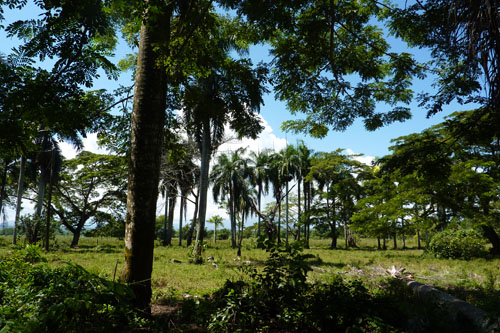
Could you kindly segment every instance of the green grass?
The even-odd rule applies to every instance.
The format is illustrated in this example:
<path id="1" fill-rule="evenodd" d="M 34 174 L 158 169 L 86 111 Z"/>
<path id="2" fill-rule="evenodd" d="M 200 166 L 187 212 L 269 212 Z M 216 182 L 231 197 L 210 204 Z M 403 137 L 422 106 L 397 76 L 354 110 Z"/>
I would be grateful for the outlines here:
<path id="1" fill-rule="evenodd" d="M 314 255 L 315 259 L 311 260 L 313 270 L 308 277 L 311 281 L 329 281 L 334 273 L 349 278 L 359 278 L 374 288 L 385 276 L 384 270 L 392 266 L 403 267 L 414 276 L 415 280 L 450 291 L 460 297 L 493 311 L 498 314 L 500 307 L 500 258 L 464 260 L 437 259 L 417 249 L 412 238 L 407 241 L 408 250 L 376 250 L 376 240 L 363 239 L 358 242 L 359 249 L 342 249 L 343 243 L 339 240 L 339 249 L 329 250 L 330 240 L 313 240 L 305 252 Z M 154 298 L 158 301 L 173 296 L 210 294 L 222 286 L 227 279 L 235 279 L 244 275 L 238 267 L 250 265 L 259 269 L 267 258 L 266 252 L 255 247 L 255 240 L 245 240 L 243 244 L 242 257 L 238 259 L 235 250 L 230 248 L 230 241 L 219 241 L 215 244 L 209 240 L 204 251 L 204 258 L 214 257 L 214 261 L 198 265 L 190 264 L 190 250 L 185 247 L 163 247 L 158 244 L 155 248 L 152 282 Z M 50 265 L 61 265 L 68 261 L 79 264 L 91 272 L 110 279 L 119 279 L 124 265 L 123 241 L 112 238 L 82 238 L 78 249 L 69 249 L 71 237 L 57 237 L 54 249 L 45 255 Z M 0 255 L 7 255 L 13 248 L 8 237 L 2 236 L 0 240 Z"/>

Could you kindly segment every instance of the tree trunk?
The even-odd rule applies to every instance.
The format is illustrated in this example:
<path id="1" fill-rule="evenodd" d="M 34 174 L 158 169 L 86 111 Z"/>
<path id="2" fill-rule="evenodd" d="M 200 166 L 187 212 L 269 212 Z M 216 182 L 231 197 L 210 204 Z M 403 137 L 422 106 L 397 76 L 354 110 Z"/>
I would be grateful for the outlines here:
<path id="1" fill-rule="evenodd" d="M 23 155 L 21 158 L 20 171 L 18 183 L 17 197 L 16 206 L 16 210 L 14 226 L 13 240 L 13 244 L 17 244 L 17 233 L 20 217 L 21 208 L 22 202 L 22 195 L 24 191 L 24 179 L 25 175 L 26 157 Z"/>
<path id="2" fill-rule="evenodd" d="M 303 179 L 299 178 L 297 183 L 298 187 L 298 202 L 297 200 L 298 211 L 297 224 L 298 222 L 297 229 L 297 241 L 300 241 L 301 231 L 300 223 L 301 219 L 301 194 L 300 185 L 302 180 Z"/>
<path id="3" fill-rule="evenodd" d="M 192 240 L 195 226 L 196 226 L 197 221 L 199 194 L 199 185 L 197 189 L 197 194 L 195 197 L 195 204 L 193 216 L 189 230 L 188 229 L 187 240 L 186 244 L 188 247 L 192 244 Z"/>
<path id="4" fill-rule="evenodd" d="M 381 248 L 381 246 L 380 237 L 377 237 L 377 249 L 380 250 Z"/>
<path id="5" fill-rule="evenodd" d="M 208 196 L 209 178 L 210 159 L 211 153 L 211 138 L 210 119 L 206 117 L 203 124 L 203 129 L 202 148 L 201 155 L 200 178 L 199 220 L 198 220 L 196 240 L 193 252 L 195 263 L 202 263 L 202 257 L 203 235 L 205 225 L 206 213 Z"/>
<path id="6" fill-rule="evenodd" d="M 3 203 L 4 199 L 5 201 L 5 188 L 7 180 L 7 172 L 8 162 L 6 159 L 4 162 L 4 165 L 2 177 L 2 181 L 0 191 L 0 217 L 2 213 Z M 5 223 L 6 222 L 4 218 L 4 225 Z"/>
<path id="7" fill-rule="evenodd" d="M 482 228 L 483 232 L 485 236 L 491 243 L 492 244 L 491 253 L 496 255 L 500 255 L 500 239 L 493 227 L 483 225 Z"/>
<path id="8" fill-rule="evenodd" d="M 168 191 L 166 187 L 165 188 L 164 192 L 165 206 L 164 213 L 163 230 L 162 245 L 165 246 L 167 245 L 167 234 L 168 216 L 168 210 L 169 212 L 168 205 L 169 207 Z"/>
<path id="9" fill-rule="evenodd" d="M 281 242 L 281 200 L 279 200 L 278 205 L 278 219 L 277 234 L 278 238 L 277 239 L 279 245 Z"/>
<path id="10" fill-rule="evenodd" d="M 289 204 L 288 200 L 289 184 L 287 180 L 286 185 L 286 214 L 285 218 L 286 218 L 285 222 L 286 226 L 285 235 L 285 240 L 288 245 L 288 233 L 289 215 Z"/>
<path id="11" fill-rule="evenodd" d="M 238 247 L 237 256 L 240 257 L 241 255 L 242 239 L 243 235 L 244 221 L 244 212 L 242 212 L 241 222 L 239 227 L 238 238 Z"/>
<path id="12" fill-rule="evenodd" d="M 51 151 L 51 160 L 49 180 L 48 199 L 46 211 L 46 219 L 45 240 L 45 250 L 49 252 L 49 247 L 50 227 L 50 222 L 52 213 L 51 210 L 52 195 L 53 181 L 53 175 L 54 167 L 53 169 L 55 151 L 54 153 L 54 150 Z"/>
<path id="13" fill-rule="evenodd" d="M 177 199 L 175 196 L 169 198 L 169 208 L 168 217 L 167 230 L 166 237 L 165 246 L 171 246 L 172 244 L 173 228 L 174 212 Z"/>
<path id="14" fill-rule="evenodd" d="M 129 168 L 125 241 L 125 265 L 123 275 L 124 279 L 134 291 L 135 296 L 134 305 L 147 315 L 151 313 L 150 305 L 152 293 L 151 286 L 151 279 L 153 260 L 156 206 L 158 194 L 161 152 L 165 119 L 167 83 L 165 70 L 158 65 L 159 54 L 154 51 L 155 44 L 168 45 L 170 19 L 171 13 L 167 12 L 161 16 L 153 19 L 146 13 L 141 26 L 139 47 L 137 62 L 133 108 L 131 120 L 131 142 L 129 160 Z M 145 0 L 145 6 L 150 3 Z"/>
<path id="15" fill-rule="evenodd" d="M 185 204 L 185 200 L 183 196 L 181 195 L 180 209 L 179 224 L 179 240 L 178 245 L 181 246 L 182 246 L 182 236 L 183 218 L 184 208 Z"/>
<path id="16" fill-rule="evenodd" d="M 420 251 L 421 247 L 421 237 L 420 232 L 417 228 L 417 236 L 418 248 Z"/>
<path id="17" fill-rule="evenodd" d="M 234 198 L 233 187 L 231 187 L 229 199 L 229 202 L 228 202 L 230 210 L 230 215 L 231 235 L 231 240 L 232 248 L 235 249 L 236 247 L 236 235 L 235 230 L 236 228 L 235 215 Z"/>
<path id="18" fill-rule="evenodd" d="M 394 231 L 393 238 L 394 245 L 394 249 L 397 249 L 397 235 L 396 231 Z"/>
<path id="19" fill-rule="evenodd" d="M 74 229 L 72 241 L 70 247 L 73 248 L 77 248 L 78 246 L 80 236 L 81 232 L 81 228 L 78 227 Z"/>
<path id="20" fill-rule="evenodd" d="M 259 183 L 258 188 L 258 208 L 260 212 L 261 210 L 261 204 L 262 188 L 262 184 Z M 259 238 L 261 233 L 261 218 L 259 214 L 258 219 L 257 234 L 257 238 Z"/>

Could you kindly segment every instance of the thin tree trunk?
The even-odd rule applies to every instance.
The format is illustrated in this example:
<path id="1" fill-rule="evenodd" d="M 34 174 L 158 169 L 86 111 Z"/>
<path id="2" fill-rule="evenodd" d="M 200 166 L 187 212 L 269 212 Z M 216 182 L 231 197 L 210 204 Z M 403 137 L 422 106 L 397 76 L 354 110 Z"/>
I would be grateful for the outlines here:
<path id="1" fill-rule="evenodd" d="M 394 249 L 397 249 L 397 235 L 396 231 L 394 231 L 393 238 L 394 245 Z"/>
<path id="2" fill-rule="evenodd" d="M 197 223 L 198 210 L 199 192 L 199 185 L 197 188 L 197 193 L 195 197 L 195 204 L 193 216 L 190 227 L 188 231 L 186 244 L 188 247 L 192 244 L 192 240 L 195 227 Z"/>
<path id="3" fill-rule="evenodd" d="M 301 194 L 300 185 L 302 180 L 300 177 L 298 180 L 297 186 L 298 184 L 298 202 L 297 200 L 298 206 L 298 213 L 297 224 L 298 222 L 297 229 L 297 241 L 300 241 L 301 237 L 301 229 L 300 225 L 301 219 Z"/>
<path id="4" fill-rule="evenodd" d="M 179 240 L 178 245 L 181 246 L 182 246 L 182 237 L 183 219 L 184 208 L 185 204 L 185 200 L 183 196 L 181 196 L 180 208 L 179 225 Z"/>
<path id="5" fill-rule="evenodd" d="M 259 184 L 258 187 L 258 208 L 260 212 L 261 210 L 261 204 L 262 188 L 262 184 Z M 257 236 L 257 238 L 259 238 L 261 233 L 261 218 L 259 214 L 258 219 Z"/>
<path id="6" fill-rule="evenodd" d="M 177 199 L 175 196 L 173 196 L 169 198 L 169 209 L 168 216 L 167 231 L 167 235 L 165 245 L 167 246 L 171 246 L 172 244 L 173 228 L 173 224 L 175 207 Z"/>
<path id="7" fill-rule="evenodd" d="M 195 245 L 193 251 L 194 258 L 196 263 L 202 263 L 202 257 L 203 235 L 205 225 L 206 213 L 208 196 L 209 178 L 209 173 L 211 149 L 210 150 L 211 140 L 210 118 L 204 119 L 201 157 L 200 176 L 200 188 L 199 211 L 199 219 L 197 227 L 197 233 Z"/>
<path id="8" fill-rule="evenodd" d="M 134 305 L 148 316 L 151 312 L 150 305 L 152 293 L 151 286 L 151 278 L 153 261 L 155 225 L 161 154 L 165 117 L 167 84 L 165 70 L 158 65 L 159 55 L 155 50 L 155 44 L 168 45 L 171 12 L 165 12 L 162 16 L 151 19 L 146 12 L 141 26 L 139 47 L 137 62 L 133 108 L 131 120 L 131 140 L 129 160 L 129 167 L 125 243 L 125 265 L 123 274 L 124 280 L 132 289 L 135 295 Z M 145 6 L 150 3 L 145 0 Z"/>
<path id="9" fill-rule="evenodd" d="M 163 230 L 162 245 L 165 246 L 167 245 L 167 231 L 168 219 L 168 215 L 169 207 L 168 209 L 169 203 L 167 186 L 165 186 L 164 192 L 165 206 L 164 213 Z"/>
<path id="10" fill-rule="evenodd" d="M 235 229 L 236 225 L 235 224 L 235 216 L 234 197 L 233 188 L 231 187 L 229 199 L 230 216 L 231 232 L 231 240 L 232 248 L 234 249 L 236 248 Z"/>
<path id="11" fill-rule="evenodd" d="M 421 237 L 419 229 L 417 229 L 417 235 L 418 249 L 421 249 Z"/>
<path id="12" fill-rule="evenodd" d="M 279 200 L 278 207 L 278 224 L 277 228 L 278 236 L 278 244 L 282 243 L 281 242 L 281 200 Z"/>
<path id="13" fill-rule="evenodd" d="M 239 227 L 238 240 L 238 247 L 237 256 L 240 257 L 241 255 L 241 249 L 243 233 L 244 223 L 244 212 L 242 212 L 241 222 Z"/>
<path id="14" fill-rule="evenodd" d="M 289 204 L 288 200 L 289 184 L 287 180 L 286 185 L 286 215 L 285 213 L 286 221 L 285 240 L 288 245 L 288 234 L 289 216 Z"/>
<path id="15" fill-rule="evenodd" d="M 217 226 L 217 222 L 215 222 L 214 225 L 214 245 L 216 242 L 216 238 Z"/>
<path id="16" fill-rule="evenodd" d="M 50 227 L 50 222 L 52 213 L 51 210 L 52 193 L 53 183 L 53 174 L 54 168 L 53 170 L 54 158 L 54 150 L 52 150 L 51 153 L 50 171 L 49 180 L 48 201 L 46 211 L 46 219 L 45 240 L 45 250 L 49 252 L 49 247 Z"/>
<path id="17" fill-rule="evenodd" d="M 5 189 L 7 177 L 7 172 L 8 162 L 9 161 L 5 160 L 2 177 L 2 182 L 0 190 L 0 215 L 2 214 L 3 202 L 5 199 Z M 4 220 L 4 225 L 5 223 L 5 218 Z"/>
<path id="18" fill-rule="evenodd" d="M 381 245 L 380 238 L 381 237 L 377 236 L 377 249 L 380 250 L 381 249 Z"/>
<path id="19" fill-rule="evenodd" d="M 13 244 L 17 244 L 17 233 L 20 217 L 21 208 L 22 202 L 22 195 L 24 191 L 24 179 L 25 175 L 26 157 L 23 155 L 21 158 L 20 171 L 18 183 L 17 197 L 16 206 L 16 210 L 14 226 L 13 240 Z"/>

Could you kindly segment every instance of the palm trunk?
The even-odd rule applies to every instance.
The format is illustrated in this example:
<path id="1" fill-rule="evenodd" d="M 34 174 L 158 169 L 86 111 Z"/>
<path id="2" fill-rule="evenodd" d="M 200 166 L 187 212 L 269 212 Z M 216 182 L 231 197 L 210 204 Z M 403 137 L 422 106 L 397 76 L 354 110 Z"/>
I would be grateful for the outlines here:
<path id="1" fill-rule="evenodd" d="M 170 21 L 171 13 L 167 12 L 160 17 L 152 19 L 146 13 L 141 26 L 135 85 L 133 110 L 131 120 L 131 142 L 129 160 L 129 168 L 125 241 L 125 254 L 124 281 L 129 284 L 135 294 L 134 305 L 147 315 L 151 312 L 150 305 L 152 293 L 151 286 L 151 278 L 153 263 L 156 206 L 158 195 L 158 190 L 162 142 L 165 118 L 167 83 L 165 70 L 158 65 L 159 55 L 154 48 L 154 44 L 168 45 Z M 145 5 L 150 3 L 146 0 Z"/>
<path id="2" fill-rule="evenodd" d="M 236 247 L 236 242 L 235 235 L 236 237 L 235 231 L 236 225 L 235 220 L 235 216 L 234 197 L 233 189 L 232 187 L 230 191 L 229 202 L 230 214 L 231 234 L 231 240 L 232 248 L 235 249 Z"/>
<path id="3" fill-rule="evenodd" d="M 261 202 L 262 188 L 262 184 L 259 183 L 258 188 L 258 208 L 260 212 L 261 210 Z M 257 236 L 257 238 L 259 238 L 261 233 L 261 218 L 259 214 L 258 219 Z"/>
<path id="4" fill-rule="evenodd" d="M 21 158 L 20 171 L 18 183 L 17 198 L 16 206 L 16 210 L 14 226 L 13 240 L 13 244 L 17 244 L 17 233 L 20 216 L 22 200 L 22 195 L 24 191 L 24 179 L 25 175 L 26 157 L 23 155 Z"/>
<path id="5" fill-rule="evenodd" d="M 183 215 L 184 211 L 185 201 L 184 197 L 181 195 L 180 209 L 179 224 L 179 240 L 178 245 L 181 246 L 182 246 L 182 237 L 183 219 Z"/>
<path id="6" fill-rule="evenodd" d="M 238 240 L 238 247 L 237 256 L 240 257 L 241 255 L 242 240 L 244 224 L 244 212 L 242 212 L 241 223 L 239 227 Z"/>
<path id="7" fill-rule="evenodd" d="M 286 217 L 285 215 L 286 220 L 286 224 L 285 239 L 285 240 L 288 245 L 288 234 L 289 216 L 289 206 L 288 197 L 289 187 L 289 183 L 287 180 L 286 185 Z"/>
<path id="8" fill-rule="evenodd" d="M 280 197 L 279 202 L 277 202 L 278 206 L 278 224 L 277 228 L 278 238 L 278 244 L 282 243 L 281 242 L 281 199 Z"/>
<path id="9" fill-rule="evenodd" d="M 197 194 L 195 197 L 195 204 L 193 216 L 191 224 L 186 237 L 187 239 L 186 244 L 188 247 L 192 244 L 192 240 L 195 227 L 197 223 L 198 211 L 199 191 L 199 185 L 197 189 Z"/>
<path id="10" fill-rule="evenodd" d="M 194 258 L 196 263 L 202 263 L 202 254 L 203 234 L 205 226 L 206 212 L 208 195 L 209 177 L 210 158 L 211 152 L 211 139 L 210 118 L 204 119 L 201 157 L 200 176 L 200 188 L 199 211 L 199 219 L 197 229 L 197 233 L 195 245 L 193 251 Z"/>
<path id="11" fill-rule="evenodd" d="M 45 250 L 49 252 L 49 246 L 50 226 L 50 222 L 52 213 L 51 210 L 52 195 L 53 181 L 53 174 L 54 170 L 53 166 L 54 162 L 54 150 L 52 150 L 51 155 L 49 182 L 48 199 L 48 201 L 46 211 L 46 219 L 45 240 Z"/>
<path id="12" fill-rule="evenodd" d="M 5 160 L 4 165 L 2 177 L 2 182 L 0 190 L 0 215 L 2 214 L 3 202 L 5 198 L 5 188 L 7 180 L 7 172 L 8 162 L 9 161 Z M 5 218 L 4 220 L 4 225 L 5 223 Z"/>
<path id="13" fill-rule="evenodd" d="M 165 246 L 167 245 L 167 234 L 168 216 L 168 210 L 169 212 L 168 205 L 168 201 L 169 203 L 168 196 L 168 192 L 167 187 L 165 187 L 164 192 L 165 206 L 164 213 L 163 230 L 162 245 Z"/>
<path id="14" fill-rule="evenodd" d="M 298 202 L 297 200 L 298 206 L 298 216 L 297 221 L 298 225 L 297 226 L 297 241 L 300 241 L 301 231 L 300 223 L 301 221 L 301 194 L 300 185 L 302 181 L 300 177 L 298 180 Z"/>
<path id="15" fill-rule="evenodd" d="M 175 196 L 173 196 L 169 198 L 169 209 L 168 218 L 166 240 L 165 245 L 167 246 L 171 246 L 172 244 L 173 228 L 174 212 L 177 199 Z"/>

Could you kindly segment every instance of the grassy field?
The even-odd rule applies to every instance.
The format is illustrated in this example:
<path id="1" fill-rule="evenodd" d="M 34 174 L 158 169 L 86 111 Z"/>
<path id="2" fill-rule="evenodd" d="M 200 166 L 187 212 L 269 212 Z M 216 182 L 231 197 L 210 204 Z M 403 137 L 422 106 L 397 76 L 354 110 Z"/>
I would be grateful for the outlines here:
<path id="1" fill-rule="evenodd" d="M 314 270 L 307 277 L 312 281 L 329 281 L 335 274 L 350 278 L 358 278 L 374 288 L 386 277 L 385 270 L 393 265 L 397 267 L 403 267 L 412 274 L 417 281 L 444 289 L 493 313 L 500 314 L 500 258 L 467 260 L 437 259 L 417 249 L 410 239 L 407 243 L 408 249 L 402 250 L 376 250 L 376 240 L 363 239 L 358 242 L 360 249 L 328 249 L 329 240 L 311 240 L 311 248 L 304 251 L 315 256 L 311 261 Z M 153 275 L 152 280 L 154 299 L 159 302 L 172 296 L 209 294 L 221 287 L 227 279 L 245 278 L 241 266 L 262 267 L 267 256 L 266 252 L 256 248 L 255 240 L 244 240 L 241 259 L 236 256 L 236 250 L 231 249 L 229 241 L 206 242 L 204 258 L 213 257 L 214 261 L 207 261 L 202 265 L 190 264 L 190 250 L 185 247 L 163 247 L 158 244 L 155 249 Z M 70 237 L 57 237 L 53 251 L 44 254 L 51 266 L 62 265 L 69 261 L 80 265 L 92 272 L 109 279 L 119 279 L 124 265 L 123 241 L 111 238 L 82 238 L 78 249 L 69 249 Z M 0 239 L 0 255 L 7 255 L 13 249 L 10 238 L 3 236 Z"/>

